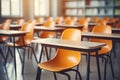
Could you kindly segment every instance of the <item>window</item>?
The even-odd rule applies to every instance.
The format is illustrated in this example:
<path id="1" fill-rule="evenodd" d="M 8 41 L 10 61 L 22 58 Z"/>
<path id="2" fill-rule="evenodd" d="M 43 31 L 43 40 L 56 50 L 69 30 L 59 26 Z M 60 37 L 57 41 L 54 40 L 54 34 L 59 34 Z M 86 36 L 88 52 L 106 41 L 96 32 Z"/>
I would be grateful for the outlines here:
<path id="1" fill-rule="evenodd" d="M 34 15 L 37 16 L 48 16 L 49 14 L 49 0 L 34 0 Z"/>
<path id="2" fill-rule="evenodd" d="M 23 8 L 22 10 L 23 7 L 23 3 L 22 5 L 23 1 L 22 3 L 23 0 L 1 0 L 1 15 L 4 17 L 22 17 L 23 15 Z"/>

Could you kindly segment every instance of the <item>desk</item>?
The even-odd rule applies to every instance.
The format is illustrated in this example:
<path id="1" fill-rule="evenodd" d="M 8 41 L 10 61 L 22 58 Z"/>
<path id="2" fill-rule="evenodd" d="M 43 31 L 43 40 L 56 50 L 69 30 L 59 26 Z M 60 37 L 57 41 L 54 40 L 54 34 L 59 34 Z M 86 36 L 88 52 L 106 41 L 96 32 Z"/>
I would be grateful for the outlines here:
<path id="1" fill-rule="evenodd" d="M 55 27 L 59 27 L 68 28 L 78 28 L 79 29 L 83 28 L 83 25 L 70 25 L 60 24 L 56 24 Z"/>
<path id="2" fill-rule="evenodd" d="M 119 33 L 120 35 L 120 28 L 112 28 L 112 33 Z"/>
<path id="3" fill-rule="evenodd" d="M 111 34 L 103 34 L 99 33 L 87 32 L 83 32 L 82 35 L 82 37 L 93 38 L 98 38 L 112 40 L 113 42 L 113 49 L 112 49 L 114 53 L 115 57 L 116 55 L 115 46 L 114 42 L 116 42 L 116 41 L 120 42 L 120 34 L 113 34 L 115 33 Z"/>
<path id="4" fill-rule="evenodd" d="M 54 27 L 49 28 L 51 27 L 38 26 L 35 26 L 34 29 L 37 34 L 37 36 L 39 36 L 39 32 L 42 31 L 50 31 L 58 33 L 57 32 L 63 33 L 61 32 L 66 28 Z M 57 36 L 56 35 L 56 37 L 57 37 Z"/>
<path id="5" fill-rule="evenodd" d="M 98 24 L 97 22 L 89 22 L 88 25 L 90 26 L 94 26 Z M 107 22 L 107 25 L 113 26 L 114 23 L 112 22 Z"/>
<path id="6" fill-rule="evenodd" d="M 15 71 L 15 75 L 17 75 L 16 66 L 16 61 L 15 58 L 16 60 L 15 49 L 15 37 L 17 37 L 22 36 L 23 38 L 24 39 L 24 36 L 27 35 L 25 34 L 29 32 L 20 31 L 10 30 L 0 30 L 0 36 L 10 36 L 8 37 L 13 38 L 14 48 L 13 53 L 14 51 L 14 63 Z M 24 44 L 24 40 L 23 41 Z"/>
<path id="7" fill-rule="evenodd" d="M 83 32 L 82 35 L 82 37 L 95 38 L 96 38 L 108 39 L 111 40 L 120 41 L 120 34 L 103 34 L 99 33 L 87 32 Z"/>
<path id="8" fill-rule="evenodd" d="M 49 38 L 47 39 L 43 39 L 33 40 L 33 43 L 39 43 L 43 46 L 41 47 L 46 46 L 58 48 L 60 48 L 74 50 L 86 52 L 88 52 L 87 59 L 87 78 L 85 79 L 89 80 L 89 76 L 90 64 L 90 53 L 92 52 L 96 52 L 96 55 L 98 55 L 98 50 L 102 49 L 100 48 L 106 45 L 105 43 L 101 43 L 91 42 L 85 42 L 83 41 L 79 42 L 66 40 L 57 39 Z M 99 65 L 99 61 L 98 56 L 96 57 L 98 70 L 99 80 L 101 80 L 100 70 Z M 39 77 L 41 73 L 39 70 L 39 67 L 38 69 L 36 79 L 37 80 L 41 80 L 39 78 L 41 77 Z M 39 61 L 40 63 L 41 61 L 41 55 Z"/>
<path id="9" fill-rule="evenodd" d="M 21 25 L 13 24 L 11 24 L 10 27 L 11 30 L 17 30 L 21 28 Z"/>
<path id="10" fill-rule="evenodd" d="M 63 28 L 55 27 L 51 27 L 39 26 L 35 26 L 34 29 L 36 31 L 50 31 L 57 32 L 61 32 L 65 29 Z"/>

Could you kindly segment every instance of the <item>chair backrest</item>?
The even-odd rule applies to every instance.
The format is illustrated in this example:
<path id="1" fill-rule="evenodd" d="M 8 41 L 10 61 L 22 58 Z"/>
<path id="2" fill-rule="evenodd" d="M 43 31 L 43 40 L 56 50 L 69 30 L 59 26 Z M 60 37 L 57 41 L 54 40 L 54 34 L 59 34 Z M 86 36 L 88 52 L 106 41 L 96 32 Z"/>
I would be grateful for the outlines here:
<path id="1" fill-rule="evenodd" d="M 42 38 L 53 38 L 55 36 L 55 32 L 47 31 L 42 31 L 42 32 L 39 37 Z M 46 21 L 45 21 L 43 25 L 46 27 L 55 27 L 55 22 L 53 21 L 48 21 L 50 20 Z"/>
<path id="2" fill-rule="evenodd" d="M 72 19 L 68 17 L 68 19 L 67 17 L 64 21 L 64 24 L 69 25 L 74 25 L 75 23 L 73 19 L 72 21 Z"/>
<path id="3" fill-rule="evenodd" d="M 107 25 L 107 21 L 103 19 L 99 19 L 97 22 L 97 25 Z"/>
<path id="4" fill-rule="evenodd" d="M 44 22 L 44 18 L 42 17 L 40 17 L 36 19 L 36 23 L 43 24 Z"/>
<path id="5" fill-rule="evenodd" d="M 48 20 L 44 22 L 43 26 L 48 27 L 55 27 L 55 22 L 53 21 Z"/>
<path id="6" fill-rule="evenodd" d="M 57 58 L 57 62 L 59 59 L 60 63 L 63 63 L 63 61 L 65 65 L 62 66 L 67 66 L 65 67 L 69 66 L 73 65 L 71 66 L 75 65 L 74 66 L 78 65 L 81 59 L 81 56 L 80 51 L 76 51 L 63 49 L 59 49 L 58 48 L 57 53 L 55 57 L 56 60 Z M 63 31 L 61 38 L 62 40 L 66 40 L 79 41 L 80 43 L 81 39 L 81 31 L 79 29 L 75 29 L 71 28 L 72 29 L 67 29 Z"/>
<path id="7" fill-rule="evenodd" d="M 28 32 L 24 37 L 24 44 L 23 43 L 23 38 L 22 37 L 18 37 L 20 38 L 15 42 L 20 45 L 26 45 L 32 44 L 31 43 L 33 39 L 34 29 L 34 25 L 31 23 L 24 23 L 21 28 L 21 29 L 19 30 Z"/>
<path id="8" fill-rule="evenodd" d="M 91 38 L 90 41 L 95 42 L 99 42 L 106 43 L 106 46 L 102 47 L 102 48 L 99 53 L 106 53 L 110 51 L 111 51 L 112 47 L 112 40 L 102 39 Z M 92 32 L 96 33 L 107 34 L 111 34 L 112 32 L 111 26 L 105 25 L 98 25 L 94 26 L 94 28 L 92 30 Z"/>
<path id="9" fill-rule="evenodd" d="M 29 20 L 26 22 L 31 23 L 32 23 L 34 27 L 36 23 L 36 20 L 32 19 L 34 20 Z"/>
<path id="10" fill-rule="evenodd" d="M 83 25 L 82 32 L 88 32 L 89 31 L 88 26 L 88 19 L 86 18 L 80 18 L 78 21 L 78 25 Z"/>
<path id="11" fill-rule="evenodd" d="M 6 19 L 5 22 L 7 22 L 11 24 L 12 20 L 10 19 Z"/>
<path id="12" fill-rule="evenodd" d="M 73 23 L 77 23 L 78 19 L 77 17 L 71 17 L 71 19 L 75 22 Z"/>
<path id="13" fill-rule="evenodd" d="M 10 23 L 9 22 L 6 22 L 2 23 L 1 29 L 4 30 L 9 30 L 10 28 Z"/>
<path id="14" fill-rule="evenodd" d="M 7 22 L 2 23 L 1 28 L 1 30 L 9 30 L 10 28 L 10 22 L 9 22 L 5 21 Z M 7 40 L 9 38 L 6 36 L 0 36 L 0 42 Z"/>
<path id="15" fill-rule="evenodd" d="M 108 17 L 103 17 L 102 19 L 107 21 L 105 22 L 109 22 L 110 18 Z"/>
<path id="16" fill-rule="evenodd" d="M 115 28 L 120 28 L 120 21 L 116 23 Z"/>
<path id="17" fill-rule="evenodd" d="M 58 24 L 62 24 L 63 20 L 63 17 L 56 17 L 55 19 L 55 23 Z"/>
<path id="18" fill-rule="evenodd" d="M 49 17 L 44 21 L 54 21 L 54 18 L 53 17 Z"/>
<path id="19" fill-rule="evenodd" d="M 21 25 L 23 25 L 25 21 L 24 19 L 18 19 L 16 24 Z"/>
<path id="20" fill-rule="evenodd" d="M 99 17 L 93 17 L 92 20 L 93 22 L 97 22 L 99 19 Z"/>
<path id="21" fill-rule="evenodd" d="M 55 37 L 55 33 L 53 32 L 47 31 L 43 31 L 40 35 L 39 37 L 42 38 L 51 38 Z"/>

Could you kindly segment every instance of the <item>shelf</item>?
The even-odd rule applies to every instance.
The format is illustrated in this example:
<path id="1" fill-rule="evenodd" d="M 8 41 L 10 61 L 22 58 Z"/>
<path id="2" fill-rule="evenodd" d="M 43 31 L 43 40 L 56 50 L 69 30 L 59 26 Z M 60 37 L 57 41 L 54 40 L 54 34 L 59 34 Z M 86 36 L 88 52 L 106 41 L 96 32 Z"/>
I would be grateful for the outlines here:
<path id="1" fill-rule="evenodd" d="M 64 12 L 64 15 L 67 16 L 97 16 L 101 17 L 108 16 L 112 17 L 117 16 L 119 15 L 120 17 L 120 0 L 109 0 L 111 1 L 105 0 L 89 0 L 91 1 L 85 0 L 63 0 L 64 2 L 64 10 L 63 8 Z"/>

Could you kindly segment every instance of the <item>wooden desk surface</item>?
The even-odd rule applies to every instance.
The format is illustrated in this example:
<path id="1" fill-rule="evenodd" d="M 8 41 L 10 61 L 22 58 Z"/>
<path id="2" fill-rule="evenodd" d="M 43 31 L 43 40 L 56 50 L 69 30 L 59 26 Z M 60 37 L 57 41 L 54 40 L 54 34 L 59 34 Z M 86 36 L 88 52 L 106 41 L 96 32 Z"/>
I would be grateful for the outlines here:
<path id="1" fill-rule="evenodd" d="M 24 35 L 29 32 L 15 30 L 0 30 L 0 36 L 17 36 Z"/>
<path id="2" fill-rule="evenodd" d="M 115 33 L 119 33 L 120 35 L 120 28 L 112 28 L 112 32 Z"/>
<path id="3" fill-rule="evenodd" d="M 57 24 L 54 26 L 58 27 L 71 28 L 83 28 L 83 25 L 69 25 L 61 24 Z"/>
<path id="4" fill-rule="evenodd" d="M 46 39 L 41 39 L 33 40 L 33 43 L 39 43 L 43 45 L 53 47 L 60 48 L 64 48 L 65 49 L 66 48 L 72 50 L 76 50 L 81 51 L 79 50 L 87 52 L 87 50 L 93 52 L 91 51 L 99 50 L 101 47 L 107 45 L 104 43 L 90 42 L 83 41 L 79 42 L 74 41 L 64 40 L 52 38 L 44 38 Z"/>
<path id="5" fill-rule="evenodd" d="M 22 26 L 23 25 L 11 24 L 10 26 L 10 30 L 17 30 L 21 28 Z"/>
<path id="6" fill-rule="evenodd" d="M 35 26 L 34 29 L 40 31 L 40 30 L 43 31 L 54 31 L 59 32 L 57 31 L 62 31 L 66 28 L 54 27 L 49 27 L 39 26 Z"/>
<path id="7" fill-rule="evenodd" d="M 120 41 L 120 34 L 103 34 L 99 33 L 87 32 L 83 32 L 82 35 L 83 37 L 96 38 L 108 39 L 112 40 L 116 40 Z"/>
<path id="8" fill-rule="evenodd" d="M 10 27 L 21 27 L 21 25 L 13 24 L 11 24 Z"/>

